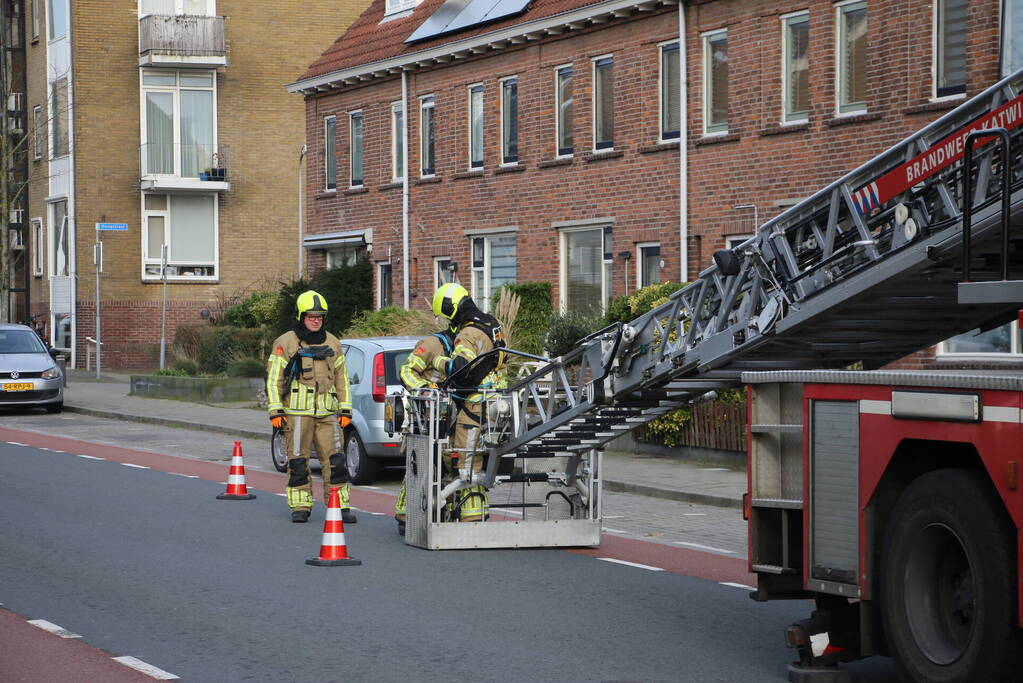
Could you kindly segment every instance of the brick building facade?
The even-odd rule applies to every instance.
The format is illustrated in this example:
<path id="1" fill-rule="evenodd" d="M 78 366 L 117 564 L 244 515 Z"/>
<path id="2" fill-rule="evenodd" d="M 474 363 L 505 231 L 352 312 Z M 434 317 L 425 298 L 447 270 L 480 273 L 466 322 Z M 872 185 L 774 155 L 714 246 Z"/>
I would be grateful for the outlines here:
<path id="1" fill-rule="evenodd" d="M 457 32 L 414 40 L 442 0 L 424 0 L 419 6 L 378 0 L 288 89 L 305 95 L 310 162 L 307 169 L 309 263 L 321 265 L 366 243 L 376 264 L 377 303 L 404 302 L 403 271 L 409 269 L 409 302 L 420 308 L 440 279 L 455 276 L 479 299 L 505 279 L 552 281 L 560 305 L 573 309 L 631 291 L 647 281 L 690 279 L 709 264 L 713 251 L 752 233 L 756 226 L 892 145 L 1023 63 L 1023 3 L 1018 0 L 817 0 L 781 3 L 698 0 L 678 4 L 535 0 L 522 14 Z M 968 351 L 1020 351 L 1016 332 L 1007 329 L 1009 349 L 994 348 L 1006 340 L 968 340 L 942 349 Z M 402 100 L 407 107 L 407 218 L 402 169 L 395 166 L 403 151 Z M 684 24 L 684 79 L 679 78 L 678 32 Z M 514 155 L 509 155 L 508 130 L 516 130 Z M 679 148 L 679 124 L 686 128 L 684 155 Z M 507 83 L 514 82 L 515 106 L 511 108 Z"/>
<path id="2" fill-rule="evenodd" d="M 199 322 L 229 298 L 299 273 L 298 200 L 300 156 L 303 144 L 302 107 L 281 86 L 317 54 L 317 44 L 336 38 L 364 8 L 362 2 L 202 0 L 26 0 L 25 36 L 28 66 L 27 111 L 35 142 L 29 163 L 29 240 L 33 270 L 29 292 L 32 312 L 43 315 L 53 346 L 71 348 L 73 363 L 84 367 L 87 338 L 95 336 L 95 271 L 93 255 L 97 223 L 127 223 L 127 231 L 103 231 L 104 265 L 101 282 L 102 335 L 105 367 L 154 367 L 158 360 L 163 290 L 160 278 L 162 244 L 168 245 L 168 337 L 180 323 Z"/>

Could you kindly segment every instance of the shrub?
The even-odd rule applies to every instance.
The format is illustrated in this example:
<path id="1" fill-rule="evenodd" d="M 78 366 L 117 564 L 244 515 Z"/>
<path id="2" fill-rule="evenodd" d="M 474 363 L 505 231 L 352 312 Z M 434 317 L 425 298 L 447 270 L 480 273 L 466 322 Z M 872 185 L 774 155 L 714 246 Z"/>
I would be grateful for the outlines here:
<path id="1" fill-rule="evenodd" d="M 227 309 L 225 316 L 226 324 L 237 327 L 248 327 L 271 326 L 276 325 L 279 306 L 280 292 L 274 291 L 262 291 L 251 294 L 240 303 Z"/>
<path id="2" fill-rule="evenodd" d="M 605 318 L 607 325 L 616 322 L 628 322 L 666 302 L 671 294 L 686 286 L 686 283 L 674 282 L 663 282 L 644 287 L 631 294 L 622 295 L 613 299 L 609 302 Z"/>
<path id="3" fill-rule="evenodd" d="M 308 290 L 318 291 L 328 303 L 327 328 L 332 331 L 344 330 L 352 325 L 353 320 L 357 314 L 372 308 L 372 264 L 366 259 L 361 259 L 353 265 L 321 270 L 310 279 L 301 278 L 282 284 L 276 302 L 276 316 L 271 323 L 275 331 L 279 334 L 291 329 L 296 321 L 296 303 L 299 295 Z"/>
<path id="4" fill-rule="evenodd" d="M 519 350 L 538 355 L 543 353 L 544 339 L 553 312 L 551 282 L 524 282 L 522 283 L 507 283 L 491 295 L 492 309 L 500 297 L 501 289 L 507 289 L 520 297 L 520 306 L 512 328 L 509 332 L 511 345 Z"/>
<path id="5" fill-rule="evenodd" d="M 431 314 L 416 310 L 409 311 L 397 306 L 392 306 L 374 311 L 367 310 L 360 313 L 352 320 L 352 324 L 339 335 L 342 339 L 364 337 L 405 335 L 422 336 L 438 330 L 438 326 L 435 319 Z"/>
<path id="6" fill-rule="evenodd" d="M 264 373 L 265 365 L 261 360 L 251 357 L 232 360 L 227 366 L 226 371 L 227 376 L 232 377 L 262 377 Z"/>
<path id="7" fill-rule="evenodd" d="M 166 367 L 164 368 L 158 369 L 151 374 L 157 376 L 167 376 L 186 377 L 190 374 L 185 370 L 178 367 Z"/>
<path id="8" fill-rule="evenodd" d="M 211 375 L 223 373 L 232 361 L 246 357 L 258 358 L 265 355 L 266 341 L 265 333 L 262 329 L 246 328 L 239 328 L 231 326 L 213 326 L 205 324 L 180 325 L 176 331 L 173 346 L 173 351 L 178 367 L 182 367 L 182 361 L 194 362 L 198 374 Z"/>
<path id="9" fill-rule="evenodd" d="M 173 369 L 181 373 L 181 376 L 197 376 L 199 373 L 199 368 L 197 363 L 187 358 L 176 358 L 173 364 Z"/>
<path id="10" fill-rule="evenodd" d="M 564 314 L 554 314 L 549 319 L 543 346 L 548 356 L 553 358 L 567 354 L 578 345 L 578 341 L 603 327 L 603 321 L 601 316 L 578 312 L 568 312 Z"/>

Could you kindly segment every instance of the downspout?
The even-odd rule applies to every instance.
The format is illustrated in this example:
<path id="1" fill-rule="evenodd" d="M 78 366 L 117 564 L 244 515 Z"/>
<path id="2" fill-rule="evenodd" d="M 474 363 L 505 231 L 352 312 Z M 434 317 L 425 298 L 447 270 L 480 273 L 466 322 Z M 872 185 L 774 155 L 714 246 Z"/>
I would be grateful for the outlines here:
<path id="1" fill-rule="evenodd" d="M 402 262 L 403 284 L 403 307 L 408 311 L 410 304 L 409 263 L 409 212 L 410 208 L 409 187 L 408 123 L 408 93 L 407 70 L 402 69 L 402 139 L 404 167 L 403 172 L 402 207 Z"/>
<path id="2" fill-rule="evenodd" d="M 298 229 L 297 276 L 299 279 L 303 276 L 304 270 L 304 209 L 303 205 L 304 201 L 304 163 L 307 152 L 307 147 L 304 143 L 299 151 L 298 168 Z"/>
<path id="3" fill-rule="evenodd" d="M 680 282 L 688 282 L 688 171 L 688 139 L 687 90 L 688 86 L 686 54 L 687 50 L 686 37 L 685 0 L 679 0 L 678 24 L 679 32 L 680 85 L 679 89 L 680 105 L 679 167 L 679 196 Z"/>

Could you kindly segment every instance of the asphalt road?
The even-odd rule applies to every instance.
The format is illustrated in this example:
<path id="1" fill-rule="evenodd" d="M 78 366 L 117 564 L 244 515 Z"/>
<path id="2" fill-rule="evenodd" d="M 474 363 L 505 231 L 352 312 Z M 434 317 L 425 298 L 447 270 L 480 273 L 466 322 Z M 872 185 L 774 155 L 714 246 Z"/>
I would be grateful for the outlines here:
<path id="1" fill-rule="evenodd" d="M 360 567 L 313 568 L 303 562 L 318 552 L 322 529 L 322 506 L 308 525 L 292 525 L 282 511 L 283 500 L 272 494 L 282 475 L 253 473 L 256 501 L 217 501 L 224 487 L 212 464 L 33 435 L 26 438 L 3 429 L 0 448 L 0 603 L 24 619 L 45 619 L 82 636 L 82 642 L 112 655 L 130 655 L 188 681 L 405 680 L 551 681 L 555 680 L 782 681 L 792 653 L 781 645 L 781 628 L 808 613 L 807 603 L 752 603 L 745 589 L 683 574 L 678 568 L 695 556 L 692 573 L 705 576 L 734 570 L 734 560 L 647 542 L 608 538 L 599 551 L 536 550 L 429 552 L 404 546 L 384 512 L 389 497 L 359 490 L 352 501 L 366 511 L 346 531 L 349 552 L 364 563 Z M 857 680 L 894 680 L 887 662 L 877 659 L 854 666 Z M 597 557 L 648 562 L 660 552 L 669 572 L 604 561 Z"/>

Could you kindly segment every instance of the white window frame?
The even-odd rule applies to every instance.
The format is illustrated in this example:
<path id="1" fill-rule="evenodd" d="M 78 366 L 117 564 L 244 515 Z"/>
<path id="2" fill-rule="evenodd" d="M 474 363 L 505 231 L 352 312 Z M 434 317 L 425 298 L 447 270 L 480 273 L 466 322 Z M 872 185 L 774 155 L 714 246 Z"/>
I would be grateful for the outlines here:
<path id="1" fill-rule="evenodd" d="M 490 299 L 493 293 L 491 285 L 492 265 L 492 256 L 491 251 L 493 239 L 512 237 L 516 239 L 516 280 L 518 275 L 517 265 L 518 246 L 517 241 L 518 233 L 514 229 L 505 232 L 483 233 L 469 235 L 470 244 L 469 257 L 471 267 L 470 288 L 473 299 L 484 312 L 490 312 Z M 476 265 L 473 241 L 478 239 L 483 241 L 483 263 L 480 267 Z M 482 273 L 482 292 L 477 286 L 477 273 Z"/>
<path id="2" fill-rule="evenodd" d="M 385 268 L 390 270 L 391 291 L 390 296 L 392 300 L 388 305 L 394 305 L 393 298 L 393 282 L 394 270 L 391 262 L 380 262 L 376 264 L 377 285 L 376 298 L 376 307 L 378 310 L 385 307 L 383 299 L 383 280 L 382 273 Z"/>
<path id="3" fill-rule="evenodd" d="M 70 8 L 67 0 L 46 0 L 46 20 L 48 40 L 51 42 L 65 38 L 70 27 Z M 54 29 L 56 25 L 52 19 L 53 15 L 53 4 L 59 4 L 63 7 L 64 23 L 63 32 L 59 35 L 54 35 Z"/>
<path id="4" fill-rule="evenodd" d="M 567 63 L 553 67 L 554 96 L 555 146 L 555 157 L 559 159 L 573 157 L 575 148 L 573 131 L 571 151 L 562 153 L 560 148 L 562 120 L 560 115 L 561 111 L 561 99 L 560 80 L 561 71 L 567 68 L 571 70 L 573 79 L 572 88 L 573 92 L 572 115 L 572 124 L 574 129 L 575 110 L 575 93 L 576 89 L 574 68 L 572 63 Z"/>
<path id="5" fill-rule="evenodd" d="M 835 4 L 835 69 L 835 117 L 862 115 L 868 111 L 866 100 L 861 103 L 851 103 L 843 108 L 842 99 L 843 77 L 845 69 L 845 62 L 843 46 L 845 31 L 845 13 L 851 6 L 862 5 L 864 9 L 868 8 L 867 0 L 844 0 Z"/>
<path id="6" fill-rule="evenodd" d="M 337 146 L 338 141 L 337 136 L 338 131 L 336 115 L 328 115 L 323 118 L 324 162 L 324 188 L 325 192 L 337 192 L 338 163 Z M 334 184 L 331 188 L 328 172 L 328 161 L 331 155 L 333 155 L 334 165 Z M 333 123 L 334 133 L 334 144 L 331 149 L 328 142 L 328 128 L 331 122 Z"/>
<path id="7" fill-rule="evenodd" d="M 609 53 L 591 58 L 591 109 L 592 113 L 591 120 L 591 151 L 597 155 L 614 151 L 614 53 Z M 611 108 L 612 126 L 612 133 L 609 146 L 598 147 L 597 114 L 599 105 L 597 81 L 597 74 L 598 62 L 611 59 L 612 77 L 612 104 Z"/>
<path id="8" fill-rule="evenodd" d="M 567 298 L 568 276 L 567 269 L 569 264 L 568 257 L 568 237 L 570 233 L 590 231 L 599 231 L 604 241 L 605 229 L 614 226 L 608 222 L 596 222 L 588 225 L 559 228 L 559 312 L 563 314 L 567 311 Z M 611 283 L 610 264 L 602 260 L 601 275 L 601 291 L 600 312 L 605 313 L 610 292 Z"/>
<path id="9" fill-rule="evenodd" d="M 1023 357 L 1023 352 L 1019 351 L 999 352 L 954 352 L 948 350 L 948 340 L 944 340 L 937 345 L 936 356 L 942 359 L 960 361 L 986 361 L 1019 362 Z M 1005 324 L 1010 327 L 1010 348 L 1019 349 L 1022 342 L 1019 326 L 1016 321 L 1011 321 Z"/>
<path id="10" fill-rule="evenodd" d="M 703 135 L 708 137 L 713 136 L 721 136 L 729 134 L 729 122 L 726 109 L 726 118 L 723 128 L 716 128 L 712 130 L 712 126 L 709 122 L 711 107 L 711 68 L 711 42 L 722 35 L 728 40 L 728 29 L 724 28 L 705 32 L 701 34 L 702 55 L 702 119 Z M 713 124 L 714 127 L 722 124 Z"/>
<path id="11" fill-rule="evenodd" d="M 178 70 L 158 69 L 147 70 L 139 69 L 140 103 L 140 140 L 142 145 L 147 145 L 146 93 L 151 92 L 160 92 L 171 93 L 174 110 L 172 140 L 174 174 L 147 173 L 144 177 L 181 178 L 181 131 L 180 94 L 181 90 L 200 90 L 212 92 L 212 148 L 219 149 L 217 74 L 215 70 Z M 146 73 L 162 76 L 175 75 L 175 86 L 167 86 L 144 85 L 143 78 Z M 211 78 L 212 86 L 181 86 L 180 79 L 182 74 L 189 76 L 208 74 Z"/>
<path id="12" fill-rule="evenodd" d="M 164 242 L 167 246 L 168 258 L 168 267 L 213 267 L 214 274 L 210 276 L 204 275 L 168 275 L 166 280 L 180 282 L 217 282 L 220 278 L 221 266 L 219 260 L 219 193 L 212 193 L 213 203 L 213 237 L 214 253 L 212 262 L 182 261 L 171 262 L 170 255 L 172 236 L 170 214 L 171 216 L 172 193 L 156 192 L 148 194 L 162 194 L 167 196 L 167 210 L 154 210 L 146 209 L 145 204 L 146 193 L 141 193 L 141 226 L 140 255 L 142 279 L 145 282 L 161 282 L 160 274 L 151 275 L 146 272 L 147 266 L 160 265 L 161 258 L 152 259 L 146 257 L 146 246 L 148 238 L 148 216 L 164 216 Z"/>
<path id="13" fill-rule="evenodd" d="M 348 129 L 349 137 L 349 167 L 348 171 L 350 189 L 361 188 L 365 186 L 365 118 L 362 110 L 355 110 L 348 113 L 349 121 L 349 125 Z M 356 137 L 354 133 L 354 121 L 358 119 L 362 128 L 362 133 L 359 137 L 360 142 L 361 176 L 357 185 L 354 170 Z"/>
<path id="14" fill-rule="evenodd" d="M 216 16 L 216 0 L 205 0 L 206 4 L 206 13 L 200 16 Z M 175 7 L 174 14 L 176 16 L 185 14 L 184 4 L 183 0 L 174 0 Z M 142 1 L 138 0 L 138 9 L 139 17 L 148 16 L 150 14 L 143 14 Z"/>
<path id="15" fill-rule="evenodd" d="M 343 257 L 338 263 L 337 252 L 339 251 L 344 252 L 349 250 L 353 250 L 355 255 L 355 264 L 368 256 L 367 244 L 361 243 L 356 243 L 342 244 L 326 248 L 325 251 L 325 266 L 328 269 L 349 265 Z"/>
<path id="16" fill-rule="evenodd" d="M 31 24 L 32 28 L 32 33 L 31 38 L 32 42 L 38 41 L 40 34 L 40 28 L 41 24 L 40 19 L 40 0 L 30 0 L 30 8 L 32 15 L 32 20 Z"/>
<path id="17" fill-rule="evenodd" d="M 44 222 L 42 217 L 31 218 L 32 232 L 33 266 L 33 275 L 39 277 L 44 275 L 47 251 L 46 247 Z"/>
<path id="18" fill-rule="evenodd" d="M 434 177 L 436 173 L 436 97 L 432 93 L 419 97 L 419 156 L 420 178 Z M 430 124 L 434 132 L 433 167 L 425 167 L 425 161 L 427 154 L 426 147 L 428 143 L 426 125 L 426 113 L 427 109 L 431 110 Z"/>
<path id="19" fill-rule="evenodd" d="M 678 57 L 680 63 L 679 67 L 680 89 L 681 93 L 681 45 L 678 38 L 658 43 L 658 140 L 660 144 L 677 141 L 681 136 L 681 131 L 666 131 L 664 117 L 664 106 L 666 96 L 664 76 L 664 60 L 665 50 L 673 47 Z M 680 124 L 682 118 L 680 113 Z M 666 132 L 670 134 L 665 136 Z"/>
<path id="20" fill-rule="evenodd" d="M 966 97 L 965 86 L 965 78 L 962 92 L 950 93 L 943 95 L 938 95 L 939 65 L 939 56 L 943 54 L 939 43 L 940 31 L 940 14 L 939 7 L 943 0 L 934 0 L 932 6 L 932 19 L 933 23 L 932 40 L 932 68 L 931 72 L 932 80 L 932 86 L 931 101 L 936 102 L 963 99 Z"/>
<path id="21" fill-rule="evenodd" d="M 727 249 L 733 249 L 753 237 L 755 233 L 741 233 L 737 234 L 729 234 L 723 236 L 724 247 Z"/>
<path id="22" fill-rule="evenodd" d="M 782 15 L 780 18 L 782 34 L 781 76 L 782 98 L 781 125 L 799 125 L 809 121 L 809 108 L 805 111 L 794 111 L 790 113 L 790 93 L 789 89 L 791 41 L 791 29 L 793 25 L 805 23 L 809 25 L 809 11 L 804 10 Z"/>
<path id="23" fill-rule="evenodd" d="M 64 157 L 71 154 L 72 139 L 70 134 L 71 102 L 71 84 L 66 75 L 48 83 L 48 111 L 50 115 L 47 122 L 47 136 L 48 158 L 51 160 Z M 58 123 L 61 119 L 61 114 L 57 105 L 57 84 L 63 81 L 65 85 L 66 98 L 66 107 L 64 113 L 64 132 L 67 136 L 67 149 L 57 155 L 56 143 L 57 139 Z"/>
<path id="24" fill-rule="evenodd" d="M 47 237 L 55 240 L 59 239 L 61 230 L 65 230 L 68 242 L 68 253 L 67 274 L 57 274 L 57 244 L 47 244 L 47 271 L 51 277 L 69 277 L 71 273 L 71 252 L 73 248 L 70 232 L 71 227 L 68 212 L 69 199 L 63 196 L 47 202 L 47 223 L 51 228 Z M 64 203 L 64 215 L 61 221 L 61 225 L 57 225 L 55 207 L 62 202 Z"/>
<path id="25" fill-rule="evenodd" d="M 436 291 L 443 283 L 440 276 L 441 266 L 442 263 L 449 263 L 454 260 L 449 256 L 436 256 L 432 258 L 433 267 L 432 274 L 433 282 L 433 291 Z M 452 282 L 458 282 L 457 273 L 452 273 Z"/>
<path id="26" fill-rule="evenodd" d="M 390 109 L 391 149 L 391 172 L 392 182 L 402 182 L 407 172 L 408 160 L 404 158 L 404 131 L 407 123 L 402 101 L 391 102 Z M 402 175 L 397 174 L 399 155 L 402 160 Z M 397 117 L 400 113 L 401 117 L 401 126 L 397 122 Z"/>
<path id="27" fill-rule="evenodd" d="M 638 290 L 645 286 L 643 283 L 643 253 L 645 249 L 656 248 L 660 251 L 661 243 L 657 241 L 649 241 L 647 242 L 639 242 L 635 244 L 636 254 L 636 277 L 634 290 Z M 662 270 L 663 256 L 659 253 L 659 262 L 658 271 Z M 665 282 L 662 278 L 661 282 Z"/>
<path id="28" fill-rule="evenodd" d="M 515 114 L 516 122 L 518 121 L 518 76 L 514 75 L 501 78 L 498 82 L 499 106 L 499 130 L 501 151 L 500 162 L 500 166 L 518 166 L 521 155 L 517 153 L 514 161 L 507 161 L 508 156 L 505 144 L 505 92 L 506 84 L 510 82 L 514 82 L 516 90 L 516 110 Z M 516 126 L 516 149 L 518 149 L 519 138 L 518 133 L 518 126 Z"/>
<path id="29" fill-rule="evenodd" d="M 42 113 L 42 105 L 37 105 L 33 107 L 33 158 L 37 161 L 43 158 L 45 145 L 44 141 L 46 133 Z"/>
<path id="30" fill-rule="evenodd" d="M 1013 12 L 1023 13 L 1023 3 L 1018 0 L 1001 0 L 1000 5 L 1001 16 L 999 24 L 1000 33 L 999 37 L 1000 47 L 999 51 L 1000 57 L 1000 76 L 1004 77 L 1012 73 L 1012 67 L 1023 67 L 1023 63 L 1015 66 L 1012 62 L 1012 53 L 1014 49 L 1014 40 L 1023 42 L 1023 35 L 1017 35 L 1012 32 L 1011 27 L 1023 17 L 1014 17 Z"/>
<path id="31" fill-rule="evenodd" d="M 391 16 L 404 12 L 411 12 L 411 10 L 418 6 L 420 0 L 386 0 L 385 11 L 385 19 L 400 18 L 395 16 Z"/>
<path id="32" fill-rule="evenodd" d="M 467 86 L 467 120 L 468 128 L 467 132 L 468 150 L 468 171 L 473 172 L 479 172 L 485 167 L 486 126 L 485 95 L 484 85 L 481 81 Z M 474 140 L 473 111 L 473 96 L 475 92 L 480 92 L 480 115 L 482 119 L 482 123 L 479 142 L 481 157 L 478 162 L 473 157 Z"/>

